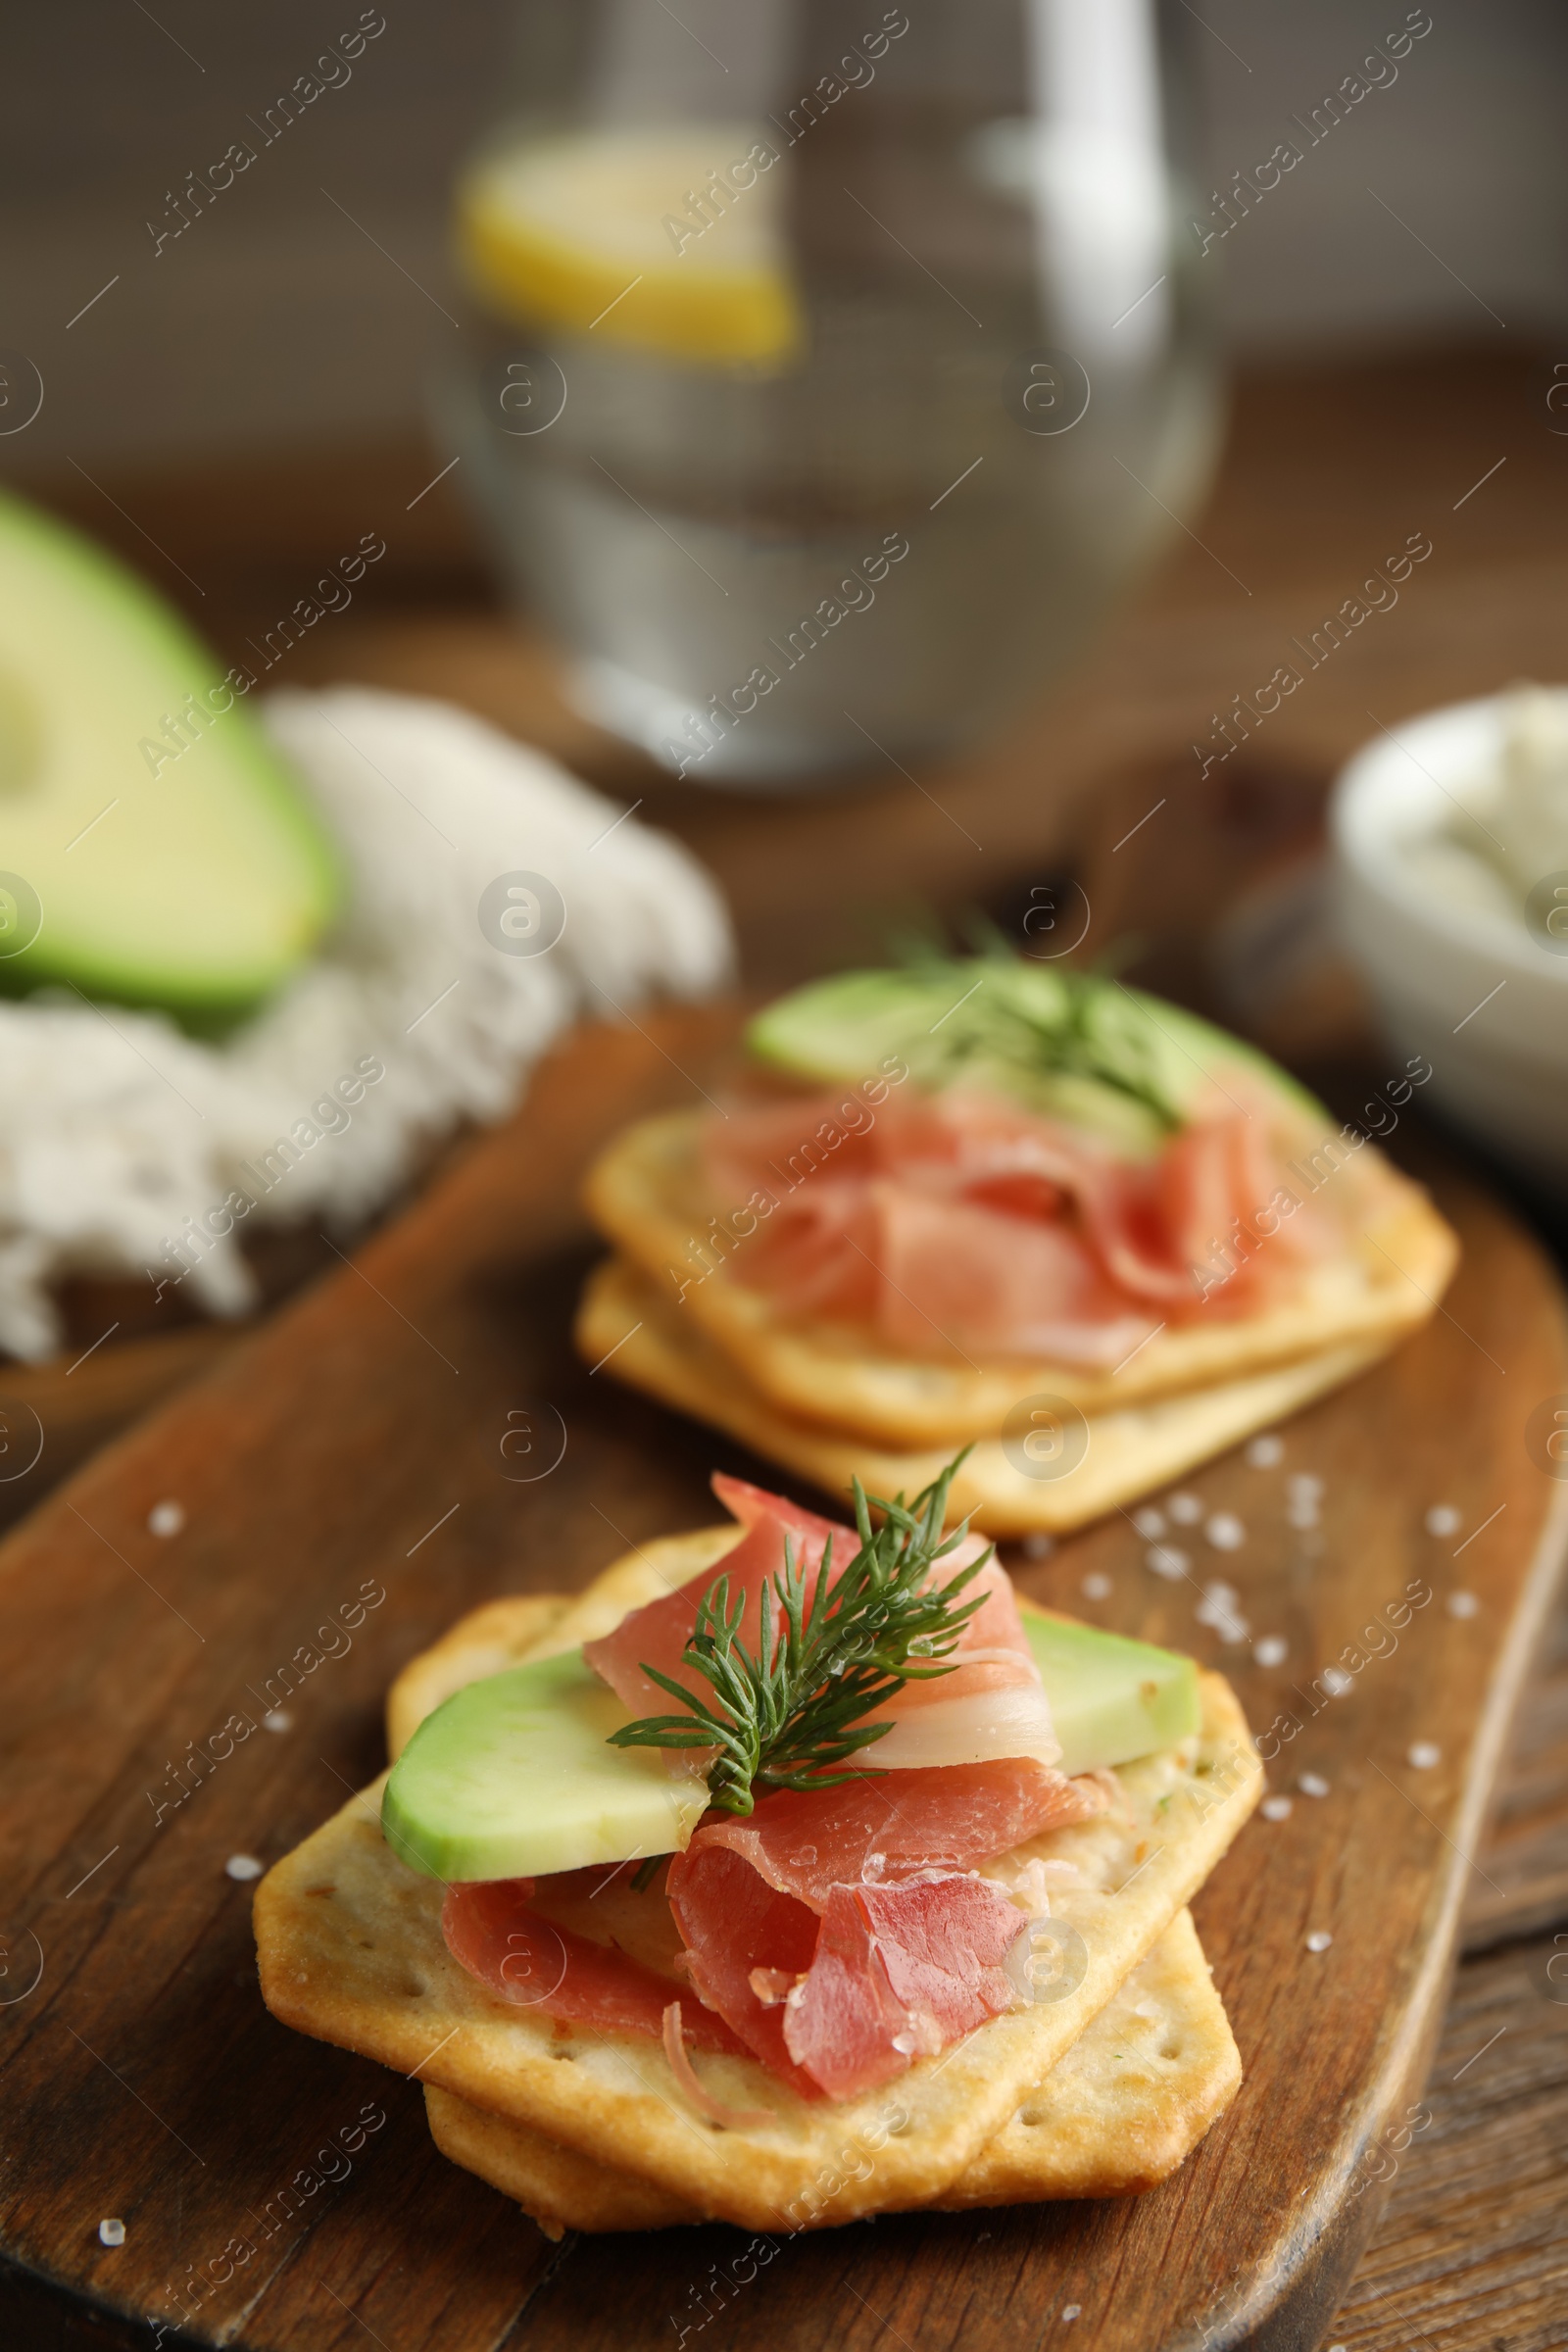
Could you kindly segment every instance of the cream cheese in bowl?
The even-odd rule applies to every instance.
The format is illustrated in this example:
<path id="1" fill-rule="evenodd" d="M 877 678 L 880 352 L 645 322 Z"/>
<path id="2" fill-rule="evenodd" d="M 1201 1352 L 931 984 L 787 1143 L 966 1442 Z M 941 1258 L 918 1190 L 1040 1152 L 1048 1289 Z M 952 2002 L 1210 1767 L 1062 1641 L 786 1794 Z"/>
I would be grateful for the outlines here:
<path id="1" fill-rule="evenodd" d="M 1433 1066 L 1432 1094 L 1486 1146 L 1557 1188 L 1568 1191 L 1568 689 L 1531 687 L 1424 714 L 1365 747 L 1342 772 L 1333 807 L 1339 919 L 1346 946 L 1367 980 L 1385 1029 L 1403 1052 L 1424 1054 Z"/>

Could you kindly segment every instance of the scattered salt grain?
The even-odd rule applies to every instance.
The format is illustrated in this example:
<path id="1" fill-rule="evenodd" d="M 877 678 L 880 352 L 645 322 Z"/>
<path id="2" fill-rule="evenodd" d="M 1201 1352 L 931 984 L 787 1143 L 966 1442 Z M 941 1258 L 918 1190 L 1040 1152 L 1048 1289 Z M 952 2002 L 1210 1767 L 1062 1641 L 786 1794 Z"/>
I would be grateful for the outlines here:
<path id="1" fill-rule="evenodd" d="M 1305 1530 L 1317 1527 L 1319 1516 L 1319 1508 L 1324 1488 L 1324 1481 L 1313 1473 L 1297 1473 L 1287 1480 L 1287 1521 L 1293 1529 Z"/>
<path id="2" fill-rule="evenodd" d="M 102 2219 L 98 2226 L 98 2233 L 101 2243 L 107 2247 L 119 2247 L 124 2243 L 126 2233 L 123 2220 L 116 2217 Z"/>
<path id="3" fill-rule="evenodd" d="M 1424 1525 L 1427 1533 L 1436 1538 L 1445 1538 L 1457 1533 L 1462 1523 L 1461 1515 L 1455 1507 L 1446 1504 L 1432 1506 L 1425 1514 Z"/>
<path id="4" fill-rule="evenodd" d="M 1301 1793 L 1314 1798 L 1325 1798 L 1330 1792 L 1330 1784 L 1323 1777 L 1311 1772 L 1304 1772 L 1298 1775 L 1297 1785 Z"/>
<path id="5" fill-rule="evenodd" d="M 149 1514 L 147 1523 L 149 1531 L 156 1537 L 170 1539 L 180 1533 L 185 1523 L 185 1513 L 182 1505 L 174 1499 L 166 1499 L 155 1504 Z"/>
<path id="6" fill-rule="evenodd" d="M 1271 1821 L 1283 1821 L 1289 1817 L 1293 1809 L 1293 1800 L 1288 1795 L 1279 1794 L 1266 1797 L 1260 1807 L 1263 1817 Z"/>
<path id="7" fill-rule="evenodd" d="M 1166 1521 L 1164 1515 L 1152 1504 L 1141 1508 L 1132 1515 L 1132 1523 L 1137 1532 L 1149 1542 L 1155 1542 L 1166 1533 Z"/>
<path id="8" fill-rule="evenodd" d="M 1054 1538 L 1042 1531 L 1035 1531 L 1025 1536 L 1022 1543 L 1022 1548 L 1026 1557 L 1032 1560 L 1043 1560 L 1052 1556 L 1054 1548 Z"/>
<path id="9" fill-rule="evenodd" d="M 1176 1547 L 1156 1544 L 1146 1553 L 1146 1565 L 1154 1573 L 1172 1581 L 1180 1579 L 1187 1575 L 1190 1565 L 1190 1556 Z"/>
<path id="10" fill-rule="evenodd" d="M 1264 1434 L 1251 1440 L 1246 1449 L 1245 1458 L 1250 1467 L 1264 1469 L 1274 1467 L 1284 1458 L 1284 1442 L 1275 1434 Z"/>
<path id="11" fill-rule="evenodd" d="M 267 1711 L 263 1718 L 264 1729 L 275 1734 L 281 1734 L 289 1730 L 292 1724 L 292 1716 L 285 1710 L 273 1708 Z"/>
<path id="12" fill-rule="evenodd" d="M 1329 1932 L 1319 1930 L 1311 1933 L 1305 1937 L 1306 1948 L 1313 1953 L 1321 1953 L 1331 1946 L 1333 1938 Z"/>
<path id="13" fill-rule="evenodd" d="M 1075 2320 L 1081 2313 L 1082 2306 L 1076 2303 L 1063 2306 L 1060 2316 L 1063 2321 Z"/>
<path id="14" fill-rule="evenodd" d="M 1321 1679 L 1325 1689 L 1331 1696 L 1343 1695 L 1352 1688 L 1353 1678 L 1349 1673 L 1335 1667 L 1325 1667 L 1322 1672 Z"/>
<path id="15" fill-rule="evenodd" d="M 1102 1600 L 1109 1597 L 1112 1591 L 1111 1579 L 1103 1572 L 1094 1571 L 1083 1578 L 1081 1588 L 1083 1594 L 1090 1599 Z"/>
<path id="16" fill-rule="evenodd" d="M 1448 1593 L 1446 1604 L 1448 1613 L 1456 1619 L 1471 1619 L 1478 1613 L 1480 1605 L 1477 1595 L 1466 1590 L 1459 1590 Z"/>
<path id="17" fill-rule="evenodd" d="M 911 2033 L 904 2033 L 892 2036 L 892 2046 L 903 2055 L 912 2055 L 916 2048 L 916 2036 Z"/>
<path id="18" fill-rule="evenodd" d="M 1172 1521 L 1181 1525 L 1195 1525 L 1202 1518 L 1202 1505 L 1199 1497 L 1187 1493 L 1178 1493 L 1168 1498 L 1167 1505 L 1168 1514 Z"/>
<path id="19" fill-rule="evenodd" d="M 1261 1638 L 1254 1645 L 1253 1654 L 1257 1663 L 1266 1668 L 1276 1667 L 1284 1663 L 1288 1653 L 1288 1645 L 1282 1637 L 1275 1636 Z"/>
<path id="20" fill-rule="evenodd" d="M 1442 1761 L 1442 1749 L 1434 1742 L 1421 1740 L 1411 1744 L 1407 1751 L 1407 1760 L 1411 1767 L 1420 1770 L 1433 1768 Z"/>
<path id="21" fill-rule="evenodd" d="M 265 1873 L 265 1864 L 252 1855 L 237 1853 L 230 1856 L 224 1864 L 225 1874 L 235 1882 L 249 1882 L 258 1879 Z"/>
<path id="22" fill-rule="evenodd" d="M 1204 1534 L 1209 1544 L 1218 1550 L 1233 1550 L 1240 1548 L 1245 1540 L 1246 1532 L 1244 1525 L 1236 1514 L 1229 1512 L 1219 1512 L 1210 1516 L 1205 1525 Z"/>

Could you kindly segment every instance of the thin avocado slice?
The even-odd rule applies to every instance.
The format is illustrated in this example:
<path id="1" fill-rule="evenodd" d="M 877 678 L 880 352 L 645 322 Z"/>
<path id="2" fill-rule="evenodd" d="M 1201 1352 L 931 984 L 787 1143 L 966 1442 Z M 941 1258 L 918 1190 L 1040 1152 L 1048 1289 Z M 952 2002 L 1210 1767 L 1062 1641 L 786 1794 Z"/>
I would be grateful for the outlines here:
<path id="1" fill-rule="evenodd" d="M 1024 1605 L 1019 1613 L 1049 1698 L 1054 1730 L 1063 1751 L 1059 1769 L 1068 1775 L 1123 1764 L 1196 1735 L 1201 1725 L 1197 1663 L 1190 1657 Z"/>
<path id="2" fill-rule="evenodd" d="M 936 1087 L 958 1081 L 993 1085 L 1034 1107 L 1136 1148 L 1155 1149 L 1189 1114 L 1212 1075 L 1243 1068 L 1321 1122 L 1322 1107 L 1267 1056 L 1182 1008 L 1103 976 L 1005 956 L 932 959 L 908 968 L 849 972 L 807 985 L 766 1006 L 746 1032 L 751 1053 L 768 1065 L 813 1084 L 854 1084 L 900 1063 L 919 1085 Z"/>
<path id="3" fill-rule="evenodd" d="M 334 911 L 340 893 L 337 858 L 310 806 L 252 715 L 243 667 L 228 672 L 146 584 L 84 538 L 24 502 L 0 495 L 0 991 L 22 995 L 47 983 L 68 983 L 91 997 L 162 1007 L 199 1026 L 220 1024 L 257 1004 L 300 964 Z"/>
<path id="4" fill-rule="evenodd" d="M 382 1828 L 394 1851 L 413 1867 L 449 1883 L 538 1876 L 684 1848 L 710 1801 L 705 1780 L 672 1775 L 656 1751 L 609 1746 L 609 1736 L 633 1716 L 587 1665 L 579 1648 L 479 1680 L 457 1692 L 419 1725 L 391 1772 L 383 1797 Z"/>

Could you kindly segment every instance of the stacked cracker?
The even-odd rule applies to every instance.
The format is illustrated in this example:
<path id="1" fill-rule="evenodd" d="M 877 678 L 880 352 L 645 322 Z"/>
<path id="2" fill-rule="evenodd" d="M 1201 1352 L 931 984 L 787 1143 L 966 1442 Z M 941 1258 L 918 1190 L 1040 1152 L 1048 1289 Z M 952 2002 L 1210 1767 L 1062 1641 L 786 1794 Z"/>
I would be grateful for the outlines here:
<path id="1" fill-rule="evenodd" d="M 949 1512 L 995 1538 L 1070 1530 L 1152 1491 L 1355 1376 L 1430 1316 L 1456 1263 L 1457 1241 L 1422 1192 L 1367 1146 L 1354 1172 L 1355 1218 L 1342 1258 L 1303 1270 L 1294 1294 L 1250 1317 L 1163 1328 L 1112 1373 L 1044 1361 L 980 1364 L 898 1356 L 863 1332 L 790 1318 L 785 1303 L 747 1284 L 745 1243 L 721 1260 L 700 1244 L 715 1223 L 701 1169 L 702 1112 L 649 1118 L 624 1132 L 591 1169 L 586 1196 L 591 1216 L 618 1252 L 590 1277 L 577 1318 L 576 1341 L 585 1358 L 842 1498 L 857 1474 L 870 1494 L 919 1493 L 962 1446 L 973 1447 L 952 1488 Z"/>
<path id="2" fill-rule="evenodd" d="M 1034 1857 L 1075 1864 L 1051 1907 L 1082 1940 L 1082 1969 L 1062 1978 L 1063 1995 L 1004 2015 L 877 2090 L 848 2101 L 804 2100 L 753 2060 L 704 2054 L 696 2063 L 714 2096 L 736 2109 L 769 2109 L 769 2125 L 721 2130 L 692 2111 L 661 2046 L 642 2037 L 569 2026 L 492 1996 L 449 1955 L 440 1933 L 441 1886 L 404 1866 L 380 1836 L 378 1781 L 270 1873 L 256 1892 L 256 1927 L 264 1998 L 282 2022 L 421 2079 L 436 2145 L 522 2205 L 548 2233 L 652 2228 L 718 2219 L 771 2234 L 835 2225 L 881 2211 L 977 2206 L 1132 2193 L 1167 2178 L 1236 2093 L 1241 2060 L 1186 1906 L 1257 1802 L 1263 1775 L 1235 1696 L 1221 1677 L 1202 1675 L 1202 1726 L 1195 1740 L 1118 1769 L 1114 1805 L 1094 1822 L 1053 1832 L 986 1867 L 1004 1878 Z M 707 1569 L 736 1539 L 733 1525 L 655 1542 L 612 1566 L 579 1599 L 503 1599 L 473 1613 L 405 1670 L 388 1696 L 388 1744 L 395 1757 L 424 1715 L 465 1684 L 529 1658 L 555 1654 L 607 1632 L 627 1612 Z"/>

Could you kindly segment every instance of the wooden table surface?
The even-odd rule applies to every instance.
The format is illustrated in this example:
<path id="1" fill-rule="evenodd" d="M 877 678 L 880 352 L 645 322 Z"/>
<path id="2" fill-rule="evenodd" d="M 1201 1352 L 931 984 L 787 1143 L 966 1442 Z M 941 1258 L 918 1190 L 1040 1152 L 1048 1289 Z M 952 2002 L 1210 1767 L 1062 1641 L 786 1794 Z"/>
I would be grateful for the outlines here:
<path id="1" fill-rule="evenodd" d="M 976 903 L 1014 922 L 1033 885 L 1073 870 L 1086 876 L 1100 938 L 1138 925 L 1151 978 L 1203 964 L 1223 1010 L 1289 1052 L 1356 1040 L 1363 1011 L 1344 974 L 1239 1006 L 1216 976 L 1214 930 L 1246 883 L 1309 859 L 1334 766 L 1381 723 L 1524 676 L 1568 676 L 1568 438 L 1552 433 L 1534 354 L 1506 348 L 1501 357 L 1449 349 L 1375 367 L 1299 366 L 1242 383 L 1227 460 L 1212 506 L 1070 681 L 971 759 L 919 774 L 931 802 L 899 778 L 867 777 L 843 796 L 756 804 L 673 785 L 568 710 L 548 650 L 496 612 L 451 482 L 408 508 L 436 468 L 422 446 L 304 453 L 217 472 L 99 477 L 119 509 L 74 478 L 42 491 L 147 569 L 226 649 L 287 608 L 342 541 L 380 528 L 389 546 L 373 589 L 291 656 L 287 683 L 354 679 L 450 695 L 545 747 L 695 845 L 730 892 L 749 979 L 771 987 L 873 948 L 889 909 L 918 898 L 943 912 Z M 1486 1944 L 1462 1964 L 1429 2093 L 1437 2125 L 1399 2160 L 1386 2213 L 1329 2340 L 1364 2352 L 1427 2342 L 1448 2352 L 1548 2352 L 1568 2341 L 1563 2179 L 1568 2162 L 1568 1642 L 1559 1638 L 1521 1725 L 1488 1869 L 1507 1899 L 1479 1890 L 1469 1933 Z M 1395 609 L 1367 622 L 1202 791 L 1191 746 L 1238 692 L 1248 692 L 1395 546 L 1419 529 L 1434 543 Z M 1116 841 L 1161 798 L 1167 806 L 1144 830 L 1153 856 L 1135 870 Z"/>

